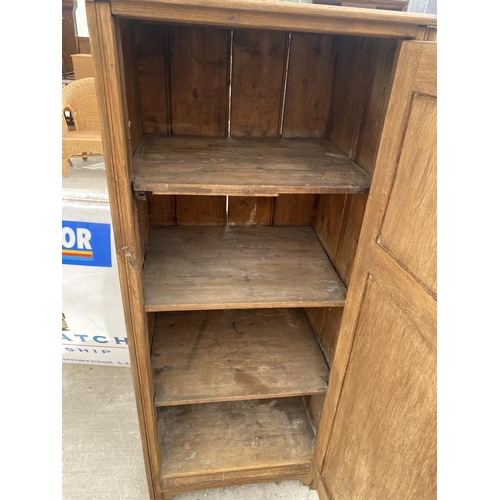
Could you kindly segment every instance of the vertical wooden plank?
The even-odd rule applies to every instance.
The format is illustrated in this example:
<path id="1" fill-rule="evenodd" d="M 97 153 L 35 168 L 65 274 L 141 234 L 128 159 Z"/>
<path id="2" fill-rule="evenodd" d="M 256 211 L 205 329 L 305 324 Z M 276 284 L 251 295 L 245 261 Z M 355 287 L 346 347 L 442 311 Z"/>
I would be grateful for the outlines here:
<path id="1" fill-rule="evenodd" d="M 330 368 L 333 365 L 335 352 L 339 334 L 343 313 L 343 308 L 325 308 L 324 320 L 320 334 L 320 343 L 324 355 Z"/>
<path id="2" fill-rule="evenodd" d="M 226 197 L 222 196 L 198 196 L 180 195 L 176 197 L 176 221 L 177 225 L 218 225 L 222 226 L 226 225 Z"/>
<path id="3" fill-rule="evenodd" d="M 321 330 L 322 331 L 324 320 L 325 312 L 325 308 L 322 307 L 318 308 L 304 308 L 307 318 L 319 342 L 320 335 Z"/>
<path id="4" fill-rule="evenodd" d="M 228 30 L 217 28 L 202 28 L 171 26 L 169 31 L 170 72 L 171 80 L 172 110 L 172 133 L 178 135 L 225 136 L 227 132 L 228 86 L 228 58 L 230 39 Z"/>
<path id="5" fill-rule="evenodd" d="M 157 500 L 161 499 L 160 471 L 158 447 L 156 437 L 156 414 L 153 402 L 153 390 L 146 317 L 143 307 L 144 301 L 142 275 L 142 260 L 137 208 L 132 188 L 132 171 L 127 109 L 124 84 L 123 57 L 118 22 L 111 14 L 109 3 L 87 1 L 86 8 L 92 54 L 96 73 L 95 77 L 106 170 L 106 174 L 117 256 L 121 292 L 128 337 L 129 353 L 142 442 L 146 474 L 151 498 Z"/>
<path id="6" fill-rule="evenodd" d="M 147 200 L 135 200 L 138 222 L 140 238 L 140 245 L 141 259 L 144 259 L 149 233 L 149 221 L 148 204 Z"/>
<path id="7" fill-rule="evenodd" d="M 147 193 L 147 197 L 149 208 L 149 218 L 151 226 L 170 226 L 175 225 L 175 213 L 174 196 L 166 195 L 155 195 L 151 193 Z"/>
<path id="8" fill-rule="evenodd" d="M 133 22 L 125 19 L 120 20 L 122 42 L 124 61 L 123 59 L 126 96 L 130 127 L 131 152 L 134 152 L 142 136 L 142 119 L 138 81 L 138 68 L 136 43 L 134 35 L 135 31 Z"/>
<path id="9" fill-rule="evenodd" d="M 374 165 L 389 99 L 393 73 L 393 67 L 397 42 L 393 40 L 375 38 L 371 40 L 370 66 L 371 80 L 365 105 L 363 111 L 363 116 L 357 140 L 357 145 L 354 160 L 361 166 L 373 174 Z"/>
<path id="10" fill-rule="evenodd" d="M 274 200 L 274 198 L 264 197 L 242 197 L 230 196 L 228 202 L 228 220 L 227 224 L 230 226 L 264 226 L 271 225 Z"/>
<path id="11" fill-rule="evenodd" d="M 318 195 L 318 202 L 315 216 L 313 222 L 313 227 L 325 250 L 331 262 L 335 265 L 337 249 L 341 231 L 346 195 L 342 194 L 326 194 L 324 195 Z"/>
<path id="12" fill-rule="evenodd" d="M 355 155 L 359 130 L 361 125 L 364 106 L 370 83 L 370 40 L 359 37 L 343 37 L 335 37 L 335 64 L 332 100 L 332 110 L 330 120 L 331 127 L 329 138 L 334 144 L 352 159 Z"/>
<path id="13" fill-rule="evenodd" d="M 305 405 L 314 435 L 316 435 L 320 419 L 325 398 L 325 394 L 318 394 L 314 395 L 302 397 Z"/>
<path id="14" fill-rule="evenodd" d="M 169 130 L 168 109 L 169 105 L 168 90 L 168 76 L 166 72 L 166 66 L 164 44 L 165 28 L 160 25 L 149 25 L 138 23 L 136 27 L 138 70 L 140 101 L 142 116 L 143 131 L 147 133 L 168 134 Z"/>
<path id="15" fill-rule="evenodd" d="M 396 45 L 396 41 L 387 39 L 338 36 L 334 42 L 335 66 L 331 109 L 328 134 L 329 139 L 346 154 L 372 174 L 376 155 L 387 106 L 392 79 Z"/>
<path id="16" fill-rule="evenodd" d="M 156 318 L 156 313 L 154 312 L 149 312 L 147 314 L 146 312 L 147 323 L 148 333 L 149 345 L 150 350 L 151 348 L 153 343 L 154 335 L 154 330 Z"/>
<path id="17" fill-rule="evenodd" d="M 284 32 L 257 30 L 234 30 L 233 40 L 232 100 L 231 105 L 231 136 L 238 137 L 277 137 L 279 133 L 279 121 L 281 110 L 281 103 L 286 41 L 288 35 Z"/>
<path id="18" fill-rule="evenodd" d="M 281 195 L 276 198 L 275 203 L 273 222 L 273 225 L 277 226 L 281 225 L 285 226 L 292 225 L 312 225 L 314 215 L 316 200 L 316 195 L 293 195 Z"/>
<path id="19" fill-rule="evenodd" d="M 335 258 L 334 265 L 340 277 L 348 287 L 353 265 L 364 215 L 368 195 L 362 194 L 355 195 L 347 195 L 342 224 L 342 229 Z"/>
<path id="20" fill-rule="evenodd" d="M 305 308 L 305 312 L 318 341 L 329 367 L 332 366 L 336 346 L 342 318 L 343 308 Z"/>
<path id="21" fill-rule="evenodd" d="M 333 75 L 333 55 L 332 48 L 333 37 L 329 35 L 294 33 L 292 37 L 288 74 L 283 125 L 283 137 L 326 137 L 332 89 Z"/>

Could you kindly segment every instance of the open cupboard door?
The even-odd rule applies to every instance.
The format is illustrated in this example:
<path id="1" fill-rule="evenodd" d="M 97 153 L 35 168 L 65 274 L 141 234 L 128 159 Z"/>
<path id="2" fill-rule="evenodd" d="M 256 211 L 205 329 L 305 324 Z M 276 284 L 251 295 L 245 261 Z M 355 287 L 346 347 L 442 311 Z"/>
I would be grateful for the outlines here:
<path id="1" fill-rule="evenodd" d="M 402 42 L 355 263 L 351 280 L 322 419 L 320 423 L 312 474 L 321 499 L 344 500 L 407 499 L 424 500 L 436 497 L 436 293 L 437 286 L 436 269 L 436 136 L 437 96 L 436 73 L 436 43 L 408 41 Z"/>

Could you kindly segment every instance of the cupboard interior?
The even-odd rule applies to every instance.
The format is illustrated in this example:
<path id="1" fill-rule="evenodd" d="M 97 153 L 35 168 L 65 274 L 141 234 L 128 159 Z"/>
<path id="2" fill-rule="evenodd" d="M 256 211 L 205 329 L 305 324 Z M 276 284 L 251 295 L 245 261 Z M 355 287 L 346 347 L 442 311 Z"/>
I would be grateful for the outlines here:
<path id="1" fill-rule="evenodd" d="M 190 136 L 206 142 L 206 138 L 248 138 L 296 140 L 328 141 L 370 178 L 373 173 L 376 153 L 388 101 L 398 41 L 392 39 L 261 30 L 247 30 L 140 22 L 121 19 L 123 62 L 132 154 L 138 156 L 145 137 L 164 136 Z M 212 472 L 188 463 L 186 470 L 178 470 L 178 464 L 186 464 L 186 457 L 175 456 L 175 435 L 166 430 L 167 422 L 188 421 L 210 422 L 217 410 L 238 413 L 238 404 L 249 413 L 263 411 L 273 400 L 295 415 L 294 398 L 302 398 L 313 434 L 317 429 L 327 388 L 328 370 L 334 361 L 343 308 L 313 302 L 305 307 L 291 306 L 267 299 L 267 309 L 257 308 L 192 306 L 190 310 L 168 311 L 160 308 L 147 310 L 160 441 L 167 441 L 174 447 L 171 455 L 163 457 L 163 487 L 184 477 Z M 292 227 L 310 227 L 342 284 L 348 288 L 368 195 L 366 186 L 305 193 L 292 185 L 278 195 L 252 196 L 252 190 L 241 189 L 244 195 L 224 194 L 220 188 L 215 195 L 179 192 L 156 194 L 153 189 L 135 192 L 142 252 L 147 266 L 150 228 L 169 230 L 182 226 L 196 228 L 219 226 L 229 232 L 237 228 Z M 200 341 L 200 325 L 216 324 L 215 330 L 238 337 L 240 321 L 268 321 L 263 325 L 271 332 L 267 338 L 286 351 L 288 331 L 273 323 L 273 314 L 293 318 L 314 336 L 317 352 L 305 333 L 302 339 L 311 349 L 309 358 L 299 368 L 301 382 L 286 384 L 289 372 L 274 373 L 264 385 L 259 377 L 252 382 L 236 379 L 244 376 L 234 364 L 237 356 L 252 358 L 255 346 L 263 346 L 265 335 L 256 336 L 239 347 L 226 347 L 232 354 L 216 368 L 235 375 L 233 383 L 220 382 L 221 392 L 208 394 L 194 384 L 191 394 L 182 394 L 174 382 L 172 395 L 166 388 L 177 363 L 182 366 L 183 341 L 186 351 L 183 358 L 193 356 L 193 345 Z M 168 324 L 193 325 L 190 338 L 186 328 L 174 350 L 178 359 L 162 360 L 169 337 L 161 328 Z M 211 362 L 207 356 L 199 359 L 189 377 Z M 203 417 L 194 413 L 194 406 L 205 404 Z M 251 457 L 243 468 L 258 467 Z M 300 359 L 298 354 L 287 351 L 288 359 Z M 207 390 L 215 384 L 208 374 Z M 269 370 L 273 365 L 271 356 L 265 364 Z M 307 429 L 300 439 L 308 443 Z M 246 448 L 248 443 L 238 443 L 236 449 Z M 284 354 L 279 362 L 287 364 Z"/>

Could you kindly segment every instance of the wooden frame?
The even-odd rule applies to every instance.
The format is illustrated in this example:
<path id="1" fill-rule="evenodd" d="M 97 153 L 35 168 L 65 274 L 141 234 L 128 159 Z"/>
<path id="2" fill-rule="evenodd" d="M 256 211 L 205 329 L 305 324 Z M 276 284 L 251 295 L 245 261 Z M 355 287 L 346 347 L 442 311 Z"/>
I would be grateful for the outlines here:
<path id="1" fill-rule="evenodd" d="M 399 59 L 396 51 L 401 39 L 427 39 L 434 33 L 435 17 L 383 11 L 292 3 L 215 0 L 185 2 L 180 0 L 115 0 L 99 2 L 87 0 L 90 41 L 94 62 L 109 193 L 134 384 L 150 497 L 165 500 L 183 491 L 224 485 L 273 480 L 298 479 L 319 488 L 321 498 L 330 498 L 328 486 L 321 477 L 342 382 L 348 363 L 349 330 L 338 307 L 345 299 L 285 298 L 248 299 L 255 290 L 216 302 L 210 297 L 188 302 L 177 292 L 178 304 L 171 298 L 152 303 L 151 290 L 163 275 L 171 282 L 188 282 L 181 265 L 174 264 L 164 274 L 162 261 L 165 245 L 173 241 L 181 226 L 186 241 L 178 247 L 181 260 L 187 244 L 208 233 L 214 241 L 200 240 L 199 246 L 213 247 L 224 256 L 249 244 L 230 240 L 229 234 L 269 235 L 272 246 L 261 253 L 270 255 L 280 239 L 300 240 L 301 228 L 283 228 L 283 237 L 273 225 L 310 226 L 301 248 L 308 258 L 315 259 L 310 242 L 324 249 L 321 259 L 334 274 L 340 292 L 358 285 L 361 263 L 354 260 L 363 223 L 368 190 L 378 148 L 385 117 L 393 69 Z M 158 443 L 158 427 L 165 434 L 165 419 L 157 424 L 158 415 L 178 410 L 157 409 L 154 373 L 165 365 L 151 362 L 150 348 L 158 349 L 160 332 L 155 326 L 155 315 L 163 311 L 295 307 L 305 307 L 305 315 L 331 369 L 328 393 L 318 389 L 268 389 L 267 396 L 303 395 L 312 432 L 317 433 L 312 470 L 303 462 L 248 463 L 236 471 L 226 465 L 207 471 L 165 472 L 164 465 L 172 459 Z M 235 41 L 242 61 L 236 70 L 249 73 L 237 81 L 236 105 L 250 87 L 241 82 L 256 80 L 251 84 L 265 93 L 261 108 L 252 114 L 238 108 L 234 144 L 249 144 L 253 136 L 258 150 L 269 148 L 271 163 L 256 176 L 251 173 L 257 163 L 249 160 L 249 153 L 242 150 L 225 167 L 238 163 L 249 171 L 249 182 L 243 181 L 239 171 L 230 183 L 224 170 L 214 175 L 214 168 L 197 168 L 205 161 L 216 163 L 215 144 L 228 145 L 230 105 L 223 92 L 215 96 L 217 110 L 195 102 L 199 95 L 175 79 L 190 66 L 181 64 L 197 42 L 208 49 L 204 56 L 218 79 L 235 77 L 226 44 L 233 50 Z M 304 154 L 306 169 L 314 167 L 314 148 L 330 143 L 320 154 L 335 157 L 348 171 L 313 184 L 306 177 L 316 178 L 321 167 L 306 175 L 303 168 L 295 182 L 268 139 L 260 147 L 258 138 L 268 134 L 281 144 L 297 144 L 307 138 L 313 146 Z M 194 165 L 195 176 L 184 168 L 172 182 L 172 155 L 158 160 L 158 151 L 148 149 L 142 131 L 212 136 L 209 140 L 166 138 L 150 139 L 153 144 L 173 144 L 179 144 L 179 151 Z M 261 36 L 263 47 L 274 50 L 269 60 L 285 61 L 277 70 L 270 64 L 260 72 L 261 83 L 249 70 Z M 195 404 L 230 405 L 259 395 L 258 389 L 221 398 L 193 396 Z M 228 256 L 221 261 L 229 280 L 224 286 L 235 287 L 234 296 L 243 291 Z M 314 71 L 314 54 L 322 54 L 328 70 L 307 85 L 308 72 Z M 316 271 L 291 258 L 293 265 L 282 272 L 289 276 L 294 266 L 303 270 L 294 280 L 305 283 Z M 315 115 L 306 116 L 294 108 L 320 94 L 326 100 L 314 103 Z M 134 38 L 146 21 L 168 24 L 138 41 Z M 309 61 L 309 65 L 288 65 L 294 38 L 279 33 L 296 32 L 296 57 Z M 155 87 L 143 75 L 155 77 L 164 101 L 147 98 L 146 89 Z M 241 276 L 249 282 L 260 277 L 243 264 Z M 213 279 L 200 265 L 195 283 Z M 155 122 L 154 106 L 160 106 L 164 123 Z M 172 94 L 189 96 L 181 109 Z M 189 122 L 196 116 L 208 109 L 207 114 L 199 123 Z M 352 69 L 366 78 L 350 82 Z M 204 268 L 216 268 L 219 262 L 214 258 Z M 157 50 L 166 55 L 158 67 Z M 168 409 L 183 402 L 177 395 Z M 260 29 L 250 34 L 234 29 Z M 154 235 L 169 235 L 167 242 Z M 167 226 L 150 231 L 150 225 Z M 226 247 L 216 247 L 226 237 Z M 249 100 L 246 105 L 250 110 L 255 101 Z M 282 250 L 287 257 L 296 251 Z M 333 39 L 319 34 L 340 35 Z M 199 156 L 193 153 L 200 144 Z"/>

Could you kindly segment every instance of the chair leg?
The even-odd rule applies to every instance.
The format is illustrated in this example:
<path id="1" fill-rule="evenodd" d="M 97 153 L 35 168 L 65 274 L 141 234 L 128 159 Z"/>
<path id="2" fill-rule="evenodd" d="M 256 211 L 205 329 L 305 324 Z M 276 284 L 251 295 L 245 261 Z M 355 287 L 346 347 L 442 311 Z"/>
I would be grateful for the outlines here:
<path id="1" fill-rule="evenodd" d="M 88 157 L 89 156 L 82 156 L 83 161 L 87 161 Z M 86 154 L 84 153 L 83 153 L 84 155 Z"/>
<path id="2" fill-rule="evenodd" d="M 67 177 L 68 175 L 68 164 L 67 166 L 69 160 L 67 158 L 63 158 L 62 161 L 62 172 L 64 177 Z"/>
<path id="3" fill-rule="evenodd" d="M 70 166 L 73 166 L 73 164 L 70 157 L 69 159 L 68 157 L 67 162 Z"/>

